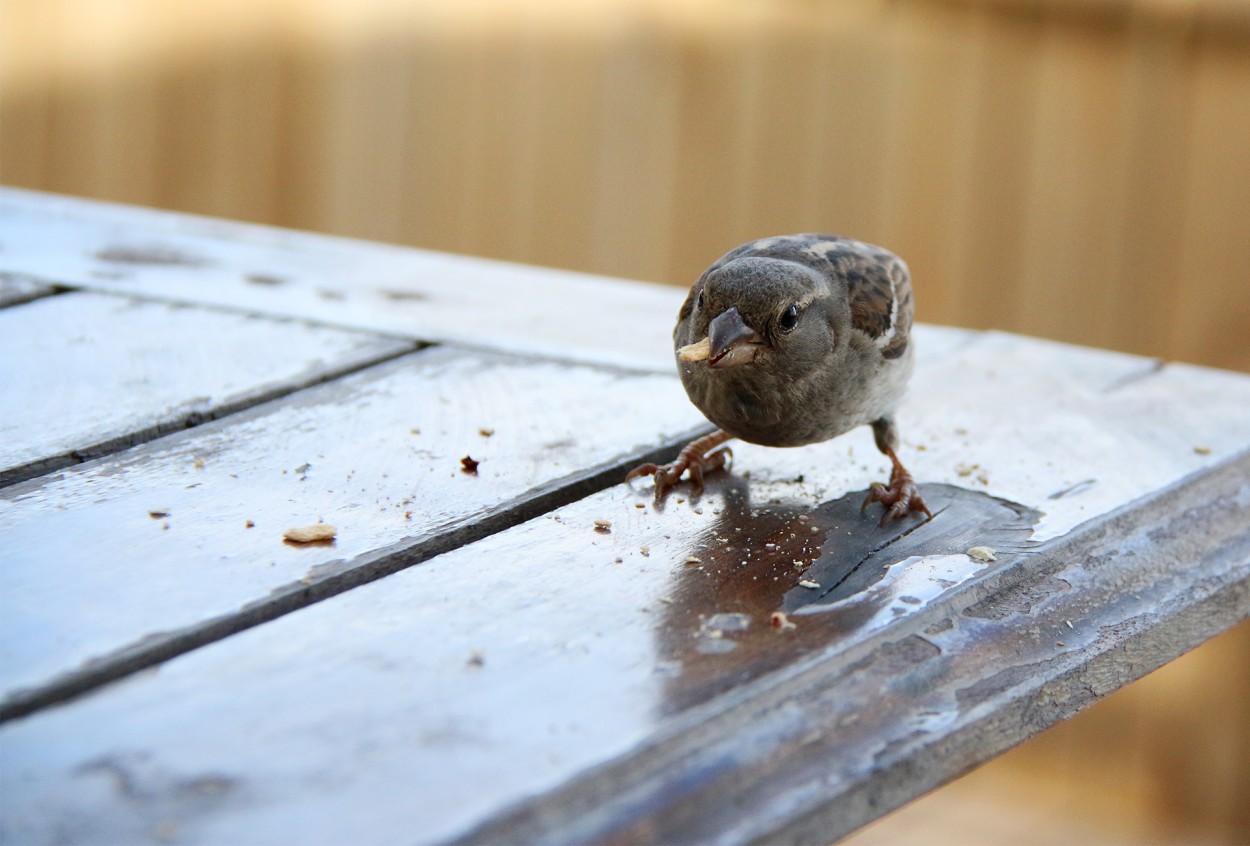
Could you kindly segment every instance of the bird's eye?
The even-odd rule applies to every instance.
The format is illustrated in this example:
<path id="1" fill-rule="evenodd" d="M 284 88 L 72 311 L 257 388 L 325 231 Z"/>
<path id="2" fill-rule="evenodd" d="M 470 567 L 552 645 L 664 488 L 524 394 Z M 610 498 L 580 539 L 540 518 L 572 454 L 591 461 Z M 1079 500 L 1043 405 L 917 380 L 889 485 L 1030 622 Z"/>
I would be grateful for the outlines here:
<path id="1" fill-rule="evenodd" d="M 788 332 L 794 329 L 798 322 L 799 316 L 799 309 L 797 304 L 791 304 L 781 315 L 778 321 L 779 328 L 783 331 Z"/>
<path id="2" fill-rule="evenodd" d="M 701 290 L 698 296 L 697 301 L 697 308 L 701 310 L 704 308 L 705 300 L 705 291 Z"/>

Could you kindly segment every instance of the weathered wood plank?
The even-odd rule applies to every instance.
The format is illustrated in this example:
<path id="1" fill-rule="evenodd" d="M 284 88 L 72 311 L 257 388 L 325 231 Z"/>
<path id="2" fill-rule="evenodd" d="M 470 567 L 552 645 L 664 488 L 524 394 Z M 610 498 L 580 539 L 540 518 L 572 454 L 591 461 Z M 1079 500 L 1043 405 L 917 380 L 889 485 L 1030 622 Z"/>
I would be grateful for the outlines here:
<path id="1" fill-rule="evenodd" d="M 577 366 L 430 349 L 99 461 L 0 491 L 0 536 L 4 537 L 5 565 L 0 572 L 0 641 L 6 713 L 15 713 L 125 672 L 471 540 L 615 481 L 642 456 L 669 449 L 705 426 L 672 377 L 625 375 Z M 331 545 L 297 548 L 282 542 L 285 529 L 325 521 L 339 528 Z M 463 471 L 464 456 L 480 462 L 473 474 Z"/>
<path id="2" fill-rule="evenodd" d="M 6 821 L 11 840 L 225 840 L 417 842 L 750 842 L 771 837 L 806 842 L 833 838 L 1036 732 L 1250 613 L 1249 378 L 988 334 L 921 369 L 903 416 L 906 459 L 940 513 L 931 525 L 882 530 L 847 504 L 886 469 L 866 431 L 801 451 L 738 447 L 735 474 L 714 477 L 701 501 L 686 501 L 682 488 L 659 510 L 643 492 L 613 487 L 504 532 L 164 664 L 159 671 L 5 725 L 0 779 L 14 809 Z M 979 563 L 959 550 L 980 540 L 997 546 L 999 561 Z M 773 610 L 788 610 L 794 630 L 771 627 Z"/>
<path id="3" fill-rule="evenodd" d="M 0 272 L 0 308 L 12 306 L 55 293 L 57 289 L 53 286 L 44 283 L 24 275 L 4 272 Z"/>
<path id="4" fill-rule="evenodd" d="M 376 331 L 419 340 L 442 341 L 667 373 L 674 372 L 671 350 L 671 322 L 656 315 L 675 316 L 686 293 L 679 289 L 377 244 L 0 188 L 0 270 L 52 282 L 173 301 L 194 302 Z"/>
<path id="5" fill-rule="evenodd" d="M 0 310 L 0 390 L 6 408 L 0 419 L 0 486 L 9 484 L 141 443 L 414 349 L 411 341 L 267 318 L 87 293 L 70 293 Z"/>

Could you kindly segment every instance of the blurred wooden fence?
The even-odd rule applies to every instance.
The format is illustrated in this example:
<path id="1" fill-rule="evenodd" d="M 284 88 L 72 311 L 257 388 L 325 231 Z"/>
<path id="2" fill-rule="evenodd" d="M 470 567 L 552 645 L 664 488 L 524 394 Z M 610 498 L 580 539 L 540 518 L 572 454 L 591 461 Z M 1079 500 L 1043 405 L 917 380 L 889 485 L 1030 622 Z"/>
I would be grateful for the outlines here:
<path id="1" fill-rule="evenodd" d="M 1246 3 L 1115 0 L 757 0 L 528 0 L 381 2 L 114 0 L 5 0 L 0 119 L 0 182 L 685 285 L 724 249 L 752 236 L 805 229 L 838 230 L 889 245 L 910 260 L 923 320 L 1004 329 L 1216 365 L 1250 370 L 1250 9 Z"/>
<path id="2" fill-rule="evenodd" d="M 8 184 L 685 285 L 726 248 L 754 236 L 810 229 L 841 231 L 889 245 L 912 263 L 922 320 L 1011 330 L 1250 371 L 1250 5 L 1242 0 L 605 0 L 212 0 L 0 0 L 0 180 Z M 1130 776 L 1139 821 L 1150 807 L 1175 810 L 1176 826 L 1197 818 L 1217 842 L 1249 829 L 1250 742 L 1244 719 L 1250 700 L 1243 670 L 1193 675 L 1198 655 L 1168 669 L 1149 697 L 1133 688 L 1041 740 L 1027 766 L 1050 773 L 1087 797 Z M 1229 641 L 1244 670 L 1248 640 L 1245 625 Z"/>

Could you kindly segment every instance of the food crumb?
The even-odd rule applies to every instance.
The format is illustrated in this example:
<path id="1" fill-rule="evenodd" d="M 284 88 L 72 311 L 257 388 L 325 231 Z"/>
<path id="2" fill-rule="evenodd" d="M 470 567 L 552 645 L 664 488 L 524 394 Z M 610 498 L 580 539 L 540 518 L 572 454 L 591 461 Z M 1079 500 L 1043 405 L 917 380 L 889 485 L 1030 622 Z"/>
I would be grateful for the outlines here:
<path id="1" fill-rule="evenodd" d="M 283 538 L 286 542 L 296 544 L 327 543 L 335 539 L 337 530 L 334 526 L 320 522 L 308 526 L 289 529 L 284 533 Z"/>
<path id="2" fill-rule="evenodd" d="M 414 435 L 421 435 L 421 431 L 419 427 L 414 427 L 410 429 L 410 433 Z"/>
<path id="3" fill-rule="evenodd" d="M 462 472 L 473 475 L 477 475 L 477 469 L 480 463 L 479 461 L 475 460 L 467 455 L 460 460 Z"/>
<path id="4" fill-rule="evenodd" d="M 701 361 L 708 359 L 710 355 L 710 338 L 706 338 L 695 343 L 683 346 L 677 350 L 680 361 L 687 362 Z"/>
<path id="5" fill-rule="evenodd" d="M 1194 453 L 1205 456 L 1211 454 L 1212 450 L 1209 446 L 1198 445 L 1200 446 L 1194 446 L 1193 449 Z"/>
<path id="6" fill-rule="evenodd" d="M 992 562 L 997 561 L 996 554 L 996 550 L 987 546 L 975 546 L 967 549 L 967 555 L 974 559 L 985 562 Z"/>
<path id="7" fill-rule="evenodd" d="M 979 469 L 979 464 L 973 464 L 961 463 L 955 466 L 955 470 L 960 477 L 967 477 Z"/>
<path id="8" fill-rule="evenodd" d="M 480 436 L 488 438 L 494 435 L 495 431 L 493 428 L 486 427 L 482 427 L 477 431 Z"/>
<path id="9" fill-rule="evenodd" d="M 467 665 L 473 667 L 483 667 L 485 662 L 484 656 L 482 652 L 475 650 L 470 653 L 470 654 L 466 662 Z"/>
<path id="10" fill-rule="evenodd" d="M 650 549 L 649 546 L 641 546 L 639 552 L 645 557 L 649 557 L 650 553 Z"/>
<path id="11" fill-rule="evenodd" d="M 193 467 L 196 469 L 204 469 L 205 463 L 202 458 L 196 458 L 193 463 Z"/>
<path id="12" fill-rule="evenodd" d="M 683 563 L 687 566 L 694 566 L 699 565 L 702 563 L 701 559 L 697 557 L 692 555 L 686 557 Z"/>
<path id="13" fill-rule="evenodd" d="M 790 621 L 784 612 L 777 611 L 772 613 L 770 620 L 772 627 L 780 631 L 792 630 L 797 628 L 796 624 Z"/>
<path id="14" fill-rule="evenodd" d="M 611 533 L 612 524 L 609 520 L 597 519 L 594 522 L 594 530 L 602 534 L 607 534 Z"/>
<path id="15" fill-rule="evenodd" d="M 798 582 L 799 586 L 809 589 L 818 589 L 822 586 L 818 582 L 807 579 L 803 579 Z"/>
<path id="16" fill-rule="evenodd" d="M 168 509 L 152 509 L 148 511 L 149 518 L 158 519 L 169 517 L 171 513 Z"/>
<path id="17" fill-rule="evenodd" d="M 253 520 L 249 519 L 245 523 L 245 528 L 254 528 L 255 524 Z"/>

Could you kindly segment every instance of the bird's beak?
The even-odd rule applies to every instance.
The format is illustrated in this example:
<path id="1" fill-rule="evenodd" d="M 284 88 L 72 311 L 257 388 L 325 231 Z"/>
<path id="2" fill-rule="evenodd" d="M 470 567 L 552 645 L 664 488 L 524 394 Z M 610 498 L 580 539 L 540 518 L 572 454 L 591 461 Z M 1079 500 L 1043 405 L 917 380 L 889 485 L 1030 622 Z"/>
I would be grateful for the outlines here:
<path id="1" fill-rule="evenodd" d="M 735 307 L 731 307 L 713 319 L 709 326 L 709 367 L 720 368 L 741 365 L 753 360 L 763 341 L 760 335 L 745 323 Z"/>

